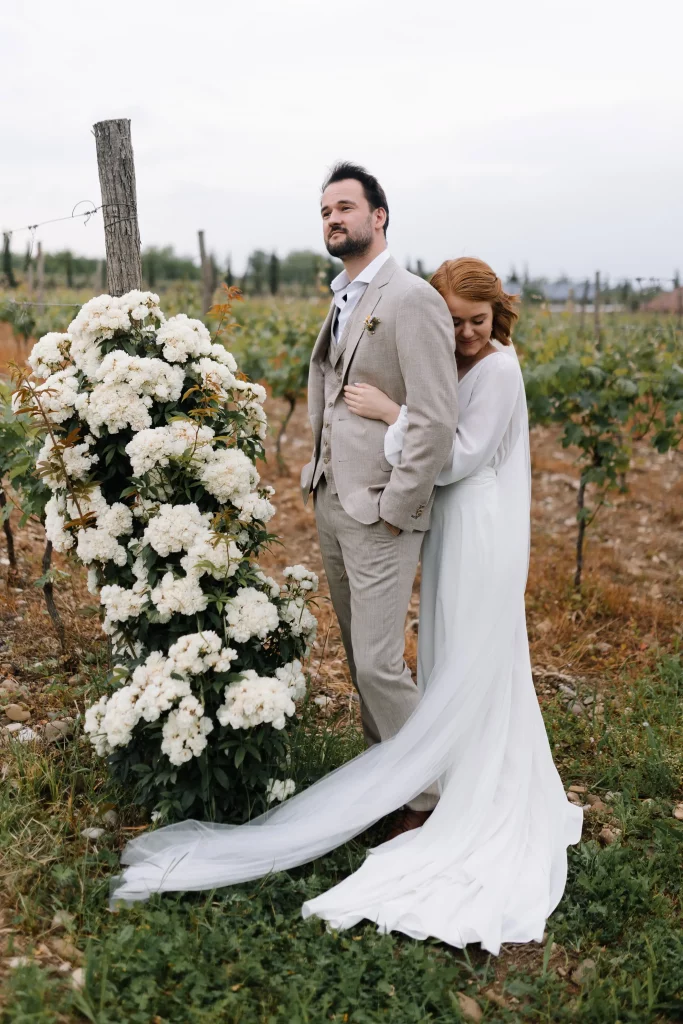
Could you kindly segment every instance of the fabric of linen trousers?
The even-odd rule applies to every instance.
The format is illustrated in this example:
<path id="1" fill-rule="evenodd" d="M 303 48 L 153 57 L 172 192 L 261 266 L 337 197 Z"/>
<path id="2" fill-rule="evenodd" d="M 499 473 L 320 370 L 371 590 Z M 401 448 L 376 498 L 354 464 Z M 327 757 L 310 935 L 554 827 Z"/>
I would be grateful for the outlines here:
<path id="1" fill-rule="evenodd" d="M 315 511 L 323 562 L 348 661 L 351 677 L 360 697 L 362 727 L 368 745 L 392 737 L 410 717 L 419 700 L 419 693 L 405 660 L 405 622 L 424 534 L 419 532 L 392 534 L 382 520 L 368 526 L 358 522 L 345 512 L 338 497 L 323 477 L 315 491 Z M 431 810 L 439 799 L 436 785 L 409 803 L 413 810 Z"/>

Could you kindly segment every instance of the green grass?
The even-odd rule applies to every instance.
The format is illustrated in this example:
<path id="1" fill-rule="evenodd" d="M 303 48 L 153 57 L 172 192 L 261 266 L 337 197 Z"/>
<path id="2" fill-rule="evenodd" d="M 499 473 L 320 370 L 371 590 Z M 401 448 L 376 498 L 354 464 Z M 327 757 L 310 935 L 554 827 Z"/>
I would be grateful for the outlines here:
<path id="1" fill-rule="evenodd" d="M 326 1021 L 409 1023 L 461 1021 L 457 992 L 465 992 L 479 1002 L 485 1022 L 557 1022 L 561 1024 L 645 1024 L 683 1020 L 683 825 L 671 816 L 683 783 L 683 671 L 679 659 L 669 658 L 638 679 L 615 681 L 602 723 L 570 714 L 558 694 L 543 709 L 564 781 L 585 783 L 593 793 L 615 792 L 612 818 L 588 815 L 584 843 L 571 851 L 569 880 L 564 899 L 549 923 L 547 944 L 506 953 L 498 960 L 476 950 L 456 951 L 436 942 L 417 943 L 400 936 L 381 936 L 369 923 L 338 935 L 316 920 L 302 921 L 300 903 L 333 884 L 360 863 L 373 833 L 302 869 L 218 892 L 154 898 L 150 903 L 112 915 L 106 908 L 110 875 L 117 871 L 119 849 L 127 834 L 113 828 L 95 845 L 81 837 L 81 828 L 96 823 L 97 810 L 115 803 L 125 816 L 122 825 L 137 825 L 144 819 L 126 804 L 126 793 L 110 791 L 102 767 L 84 744 L 40 752 L 16 745 L 0 755 L 10 769 L 0 796 L 0 847 L 7 911 L 4 924 L 30 940 L 20 951 L 7 934 L 6 956 L 37 949 L 37 962 L 7 973 L 2 1021 L 11 1024 L 88 1020 L 97 1024 L 319 1024 Z M 301 782 L 335 766 L 358 750 L 358 736 L 347 729 L 331 734 L 310 707 L 298 732 L 293 771 Z M 51 942 L 50 922 L 59 908 L 74 914 L 72 940 L 84 954 L 85 988 L 76 993 L 65 976 L 41 963 L 39 944 Z M 603 848 L 595 837 L 606 821 L 622 831 L 617 843 Z M 570 981 L 575 966 L 589 958 L 596 964 L 579 985 Z M 486 997 L 493 984 L 506 1001 L 505 1009 Z"/>

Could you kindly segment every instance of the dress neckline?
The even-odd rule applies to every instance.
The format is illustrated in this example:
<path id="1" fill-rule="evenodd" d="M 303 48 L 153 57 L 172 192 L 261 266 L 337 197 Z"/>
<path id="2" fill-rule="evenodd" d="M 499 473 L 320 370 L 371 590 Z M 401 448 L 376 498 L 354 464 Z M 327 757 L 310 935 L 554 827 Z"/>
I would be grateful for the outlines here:
<path id="1" fill-rule="evenodd" d="M 476 368 L 481 366 L 485 361 L 495 355 L 501 355 L 503 354 L 499 349 L 495 349 L 473 365 L 458 379 L 458 385 L 461 385 L 465 380 Z"/>

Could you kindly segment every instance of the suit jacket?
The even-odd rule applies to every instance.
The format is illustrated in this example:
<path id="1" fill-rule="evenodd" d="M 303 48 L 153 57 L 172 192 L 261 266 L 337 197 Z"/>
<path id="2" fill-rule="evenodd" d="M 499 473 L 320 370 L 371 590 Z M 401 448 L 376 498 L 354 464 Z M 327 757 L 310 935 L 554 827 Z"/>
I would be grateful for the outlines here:
<path id="1" fill-rule="evenodd" d="M 452 319 L 444 299 L 428 283 L 405 270 L 391 257 L 379 270 L 356 307 L 345 332 L 346 346 L 338 360 L 336 389 L 328 391 L 327 412 L 334 480 L 340 501 L 347 514 L 363 524 L 373 524 L 381 518 L 405 531 L 428 529 L 436 479 L 451 451 L 457 420 L 457 376 Z M 343 386 L 350 381 L 373 384 L 399 404 L 408 406 L 409 421 L 400 465 L 392 468 L 384 456 L 385 423 L 351 414 L 343 400 Z M 312 459 L 301 472 L 302 495 L 307 502 L 320 453 L 325 407 L 325 362 L 328 358 L 334 306 L 333 302 L 311 354 L 308 389 L 309 416 L 315 442 Z M 370 331 L 365 321 L 373 316 L 380 322 Z"/>

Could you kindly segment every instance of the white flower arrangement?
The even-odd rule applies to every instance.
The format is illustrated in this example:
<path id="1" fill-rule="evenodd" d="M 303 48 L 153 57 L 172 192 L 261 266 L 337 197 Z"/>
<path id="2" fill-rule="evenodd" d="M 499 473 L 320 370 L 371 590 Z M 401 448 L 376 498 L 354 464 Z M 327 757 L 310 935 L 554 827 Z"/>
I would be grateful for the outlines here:
<path id="1" fill-rule="evenodd" d="M 170 813 L 211 813 L 232 820 L 253 807 L 289 797 L 295 783 L 266 778 L 261 764 L 287 764 L 281 740 L 307 688 L 301 660 L 315 635 L 316 621 L 307 604 L 319 585 L 316 575 L 298 564 L 285 569 L 283 586 L 262 571 L 256 560 L 274 512 L 272 488 L 262 486 L 255 465 L 266 437 L 265 388 L 241 378 L 234 356 L 211 337 L 205 325 L 182 314 L 166 320 L 155 294 L 135 291 L 121 297 L 99 296 L 84 305 L 65 333 L 50 332 L 35 344 L 28 361 L 32 376 L 26 375 L 14 399 L 49 429 L 38 457 L 41 473 L 52 493 L 45 510 L 45 531 L 57 552 L 73 552 L 88 569 L 88 588 L 101 602 L 104 632 L 109 635 L 117 662 L 106 693 L 85 712 L 85 731 L 99 755 L 109 757 L 113 774 L 130 779 L 130 765 L 145 768 L 139 799 Z M 267 730 L 258 741 L 263 763 L 243 747 L 237 759 L 233 737 L 250 729 Z M 251 778 L 261 779 L 252 795 L 224 780 L 251 757 Z M 171 775 L 157 766 L 165 763 L 175 769 Z"/>

